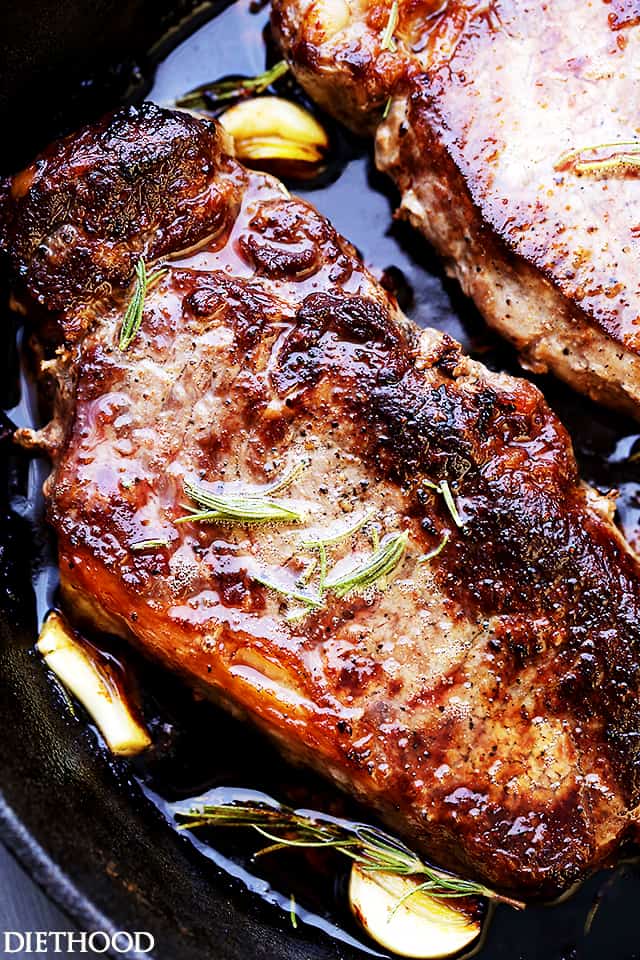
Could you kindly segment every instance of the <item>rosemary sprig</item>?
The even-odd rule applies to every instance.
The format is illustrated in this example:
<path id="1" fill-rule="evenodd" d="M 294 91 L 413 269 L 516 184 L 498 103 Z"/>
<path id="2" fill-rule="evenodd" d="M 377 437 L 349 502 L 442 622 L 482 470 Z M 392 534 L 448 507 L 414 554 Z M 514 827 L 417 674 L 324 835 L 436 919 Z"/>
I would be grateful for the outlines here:
<path id="1" fill-rule="evenodd" d="M 157 548 L 165 548 L 170 546 L 170 541 L 167 539 L 157 538 L 137 541 L 130 544 L 130 549 L 135 552 L 140 552 Z"/>
<path id="2" fill-rule="evenodd" d="M 393 0 L 385 30 L 381 40 L 381 50 L 388 50 L 391 52 L 395 52 L 397 48 L 394 38 L 394 34 L 397 27 L 399 16 L 399 0 Z"/>
<path id="3" fill-rule="evenodd" d="M 332 849 L 354 861 L 365 873 L 426 878 L 419 886 L 421 891 L 436 899 L 453 899 L 477 896 L 503 902 L 520 909 L 525 904 L 496 893 L 482 884 L 457 877 L 428 865 L 398 839 L 375 827 L 364 824 L 327 819 L 322 814 L 306 811 L 298 811 L 277 804 L 271 805 L 247 801 L 219 804 L 203 804 L 187 809 L 173 808 L 181 829 L 192 829 L 211 826 L 251 828 L 269 841 L 269 845 L 258 851 L 256 857 L 288 848 L 317 848 Z"/>
<path id="4" fill-rule="evenodd" d="M 422 484 L 442 496 L 446 506 L 456 526 L 462 528 L 464 525 L 459 513 L 451 490 L 448 481 L 444 480 L 436 484 L 426 478 L 422 480 Z"/>
<path id="5" fill-rule="evenodd" d="M 318 566 L 318 562 L 317 558 L 312 558 L 308 563 L 306 568 L 296 581 L 296 586 L 303 586 L 307 584 L 313 575 Z"/>
<path id="6" fill-rule="evenodd" d="M 289 599 L 302 604 L 306 607 L 316 609 L 320 608 L 324 605 L 320 596 L 315 596 L 302 590 L 291 588 L 273 581 L 262 574 L 253 574 L 251 578 L 258 583 L 275 592 L 284 596 Z"/>
<path id="7" fill-rule="evenodd" d="M 301 545 L 309 549 L 316 548 L 318 552 L 318 561 L 313 561 L 298 579 L 294 589 L 274 582 L 261 575 L 253 575 L 254 580 L 292 600 L 303 605 L 299 610 L 293 611 L 287 615 L 288 622 L 295 622 L 303 618 L 314 609 L 322 609 L 326 593 L 334 592 L 340 599 L 352 590 L 364 589 L 381 581 L 398 566 L 402 558 L 409 536 L 408 532 L 391 535 L 380 546 L 376 540 L 373 553 L 353 569 L 339 577 L 327 578 L 328 556 L 327 549 L 351 537 L 368 524 L 376 513 L 369 509 L 354 523 L 335 534 L 302 540 Z M 316 594 L 312 594 L 300 589 L 307 584 L 318 566 L 319 560 L 319 577 Z"/>
<path id="8" fill-rule="evenodd" d="M 609 174 L 630 172 L 640 174 L 640 140 L 622 140 L 615 142 L 597 144 L 576 149 L 564 153 L 554 165 L 554 169 L 559 170 L 571 169 L 579 175 L 605 176 Z M 603 151 L 607 152 L 609 156 L 599 157 L 593 155 Z"/>
<path id="9" fill-rule="evenodd" d="M 440 484 L 440 492 L 455 524 L 461 529 L 463 525 L 463 522 L 460 516 L 452 493 L 447 480 L 443 480 Z"/>
<path id="10" fill-rule="evenodd" d="M 304 459 L 300 459 L 289 466 L 283 475 L 258 491 L 254 495 L 261 496 L 272 495 L 286 488 L 294 482 L 308 466 L 309 461 Z"/>
<path id="11" fill-rule="evenodd" d="M 448 532 L 444 534 L 444 535 L 439 545 L 429 552 L 418 558 L 417 563 L 420 564 L 425 564 L 436 558 L 442 551 L 448 543 L 450 538 Z"/>
<path id="12" fill-rule="evenodd" d="M 353 524 L 335 534 L 323 537 L 304 539 L 300 541 L 302 546 L 311 549 L 323 546 L 327 547 L 336 545 L 348 539 L 357 533 L 368 523 L 372 520 L 375 515 L 375 510 L 369 509 Z"/>
<path id="13" fill-rule="evenodd" d="M 119 339 L 119 349 L 125 351 L 136 337 L 141 323 L 146 295 L 167 273 L 167 268 L 161 268 L 148 275 L 145 260 L 141 257 L 138 261 L 135 270 L 135 280 L 133 292 L 123 318 Z"/>
<path id="14" fill-rule="evenodd" d="M 239 79 L 222 80 L 211 84 L 205 84 L 193 89 L 176 100 L 176 105 L 190 109 L 208 109 L 220 103 L 239 98 L 260 94 L 288 72 L 289 67 L 286 61 L 282 60 L 269 69 L 254 77 Z"/>
<path id="15" fill-rule="evenodd" d="M 189 481 L 184 481 L 184 489 L 188 496 L 196 503 L 200 510 L 194 510 L 186 516 L 178 518 L 175 523 L 194 522 L 222 522 L 240 525 L 257 525 L 267 523 L 301 523 L 307 518 L 304 513 L 282 502 L 260 493 L 230 494 L 217 494 Z M 294 475 L 290 475 L 287 482 L 291 482 Z M 282 481 L 276 489 L 281 489 L 283 485 Z"/>
<path id="16" fill-rule="evenodd" d="M 351 591 L 365 589 L 376 584 L 379 579 L 384 578 L 395 570 L 402 560 L 409 537 L 408 531 L 385 537 L 377 550 L 351 570 L 339 576 L 329 577 L 324 582 L 324 590 L 335 593 L 337 597 L 341 598 Z"/>

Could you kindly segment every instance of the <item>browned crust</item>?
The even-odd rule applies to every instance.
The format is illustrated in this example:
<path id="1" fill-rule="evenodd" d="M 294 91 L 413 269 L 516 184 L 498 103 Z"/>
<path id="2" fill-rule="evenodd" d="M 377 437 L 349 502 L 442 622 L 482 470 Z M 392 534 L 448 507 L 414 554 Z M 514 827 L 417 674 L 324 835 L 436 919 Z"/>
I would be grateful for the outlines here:
<path id="1" fill-rule="evenodd" d="M 96 306 L 129 283 L 140 256 L 149 262 L 176 249 L 187 248 L 198 239 L 224 231 L 226 217 L 234 214 L 232 195 L 242 187 L 242 174 L 234 166 L 235 184 L 223 168 L 228 144 L 224 131 L 184 113 L 164 114 L 149 103 L 140 108 L 132 107 L 102 121 L 81 134 L 53 143 L 37 161 L 0 188 L 0 247 L 8 251 L 22 291 L 45 310 L 64 314 L 71 304 L 77 315 L 79 303 Z M 148 135 L 143 142 L 136 135 L 138 121 L 144 123 Z"/>

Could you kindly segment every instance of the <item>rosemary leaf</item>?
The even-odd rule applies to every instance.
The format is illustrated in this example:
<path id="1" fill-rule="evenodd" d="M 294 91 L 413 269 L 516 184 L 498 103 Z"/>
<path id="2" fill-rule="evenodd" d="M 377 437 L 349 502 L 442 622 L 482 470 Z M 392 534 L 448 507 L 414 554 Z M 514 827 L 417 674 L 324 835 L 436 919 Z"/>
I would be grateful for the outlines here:
<path id="1" fill-rule="evenodd" d="M 200 509 L 176 520 L 175 523 L 194 522 L 221 522 L 239 525 L 257 525 L 267 523 L 299 523 L 305 521 L 305 515 L 299 510 L 289 506 L 282 502 L 260 494 L 216 494 L 189 481 L 184 481 L 184 490 Z"/>
<path id="2" fill-rule="evenodd" d="M 174 812 L 181 829 L 193 829 L 210 826 L 251 828 L 271 842 L 270 846 L 259 851 L 256 855 L 271 853 L 286 848 L 325 848 L 346 856 L 359 865 L 364 872 L 425 878 L 417 890 L 437 899 L 451 899 L 475 896 L 504 902 L 516 908 L 522 908 L 524 903 L 499 895 L 482 884 L 461 878 L 437 869 L 427 864 L 396 838 L 373 826 L 329 819 L 312 811 L 297 811 L 284 806 L 273 806 L 249 801 L 231 802 L 221 804 L 202 804 L 186 809 L 176 806 Z"/>
<path id="3" fill-rule="evenodd" d="M 378 550 L 380 543 L 379 533 L 377 525 L 372 525 L 371 531 L 371 535 L 372 543 L 374 551 Z"/>
<path id="4" fill-rule="evenodd" d="M 170 546 L 170 541 L 166 539 L 157 538 L 153 539 L 141 540 L 130 544 L 130 549 L 135 552 L 140 552 L 157 548 L 165 548 Z"/>
<path id="5" fill-rule="evenodd" d="M 146 295 L 167 273 L 167 268 L 162 268 L 148 275 L 145 260 L 141 257 L 138 261 L 135 270 L 134 290 L 124 315 L 119 336 L 119 349 L 125 351 L 136 337 L 141 323 Z"/>
<path id="6" fill-rule="evenodd" d="M 296 581 L 296 585 L 301 587 L 306 585 L 308 583 L 318 566 L 318 562 L 317 558 L 312 558 L 303 572 Z"/>
<path id="7" fill-rule="evenodd" d="M 290 588 L 284 585 L 277 583 L 262 575 L 253 574 L 252 579 L 269 589 L 303 605 L 309 608 L 320 609 L 323 605 L 321 597 L 313 595 L 304 591 Z"/>
<path id="8" fill-rule="evenodd" d="M 448 543 L 450 538 L 448 532 L 444 534 L 444 535 L 442 540 L 439 545 L 429 552 L 419 557 L 417 563 L 420 564 L 425 564 L 436 558 L 442 551 Z"/>
<path id="9" fill-rule="evenodd" d="M 561 156 L 554 166 L 555 170 L 565 170 L 569 169 L 579 175 L 605 176 L 620 173 L 633 173 L 640 176 L 640 140 L 621 140 L 619 141 L 592 145 L 568 151 Z M 601 157 L 595 156 L 599 153 L 606 152 L 606 156 Z"/>
<path id="10" fill-rule="evenodd" d="M 324 537 L 320 537 L 307 539 L 301 539 L 301 545 L 307 548 L 315 548 L 333 546 L 350 538 L 363 528 L 366 524 L 372 520 L 375 515 L 375 510 L 371 509 L 366 511 L 357 521 L 338 533 Z"/>
<path id="11" fill-rule="evenodd" d="M 392 103 L 392 98 L 393 97 L 389 96 L 386 101 L 383 109 L 382 118 L 384 120 L 386 119 L 390 111 Z"/>
<path id="12" fill-rule="evenodd" d="M 308 460 L 300 459 L 292 464 L 279 479 L 277 479 L 256 493 L 258 496 L 272 495 L 284 489 L 292 484 L 302 473 L 308 467 Z"/>
<path id="13" fill-rule="evenodd" d="M 373 552 L 368 558 L 360 563 L 352 570 L 337 577 L 327 578 L 324 583 L 324 590 L 334 592 L 339 599 L 352 590 L 361 590 L 376 584 L 378 580 L 387 576 L 395 570 L 402 560 L 410 534 L 406 531 L 398 534 L 393 534 L 383 539 L 378 549 Z"/>
<path id="14" fill-rule="evenodd" d="M 287 612 L 285 616 L 285 619 L 288 623 L 293 624 L 300 622 L 308 616 L 312 608 L 309 606 L 303 606 Z"/>
<path id="15" fill-rule="evenodd" d="M 381 40 L 381 50 L 388 50 L 392 52 L 396 52 L 396 44 L 394 38 L 394 33 L 398 24 L 399 14 L 399 0 L 393 0 L 387 24 Z"/>
<path id="16" fill-rule="evenodd" d="M 461 529 L 464 525 L 457 508 L 454 498 L 447 480 L 440 481 L 440 484 L 436 484 L 426 478 L 422 478 L 421 484 L 441 495 L 454 522 Z"/>
<path id="17" fill-rule="evenodd" d="M 190 109 L 209 109 L 217 104 L 239 98 L 263 93 L 269 87 L 288 72 L 289 67 L 285 60 L 281 60 L 272 67 L 257 76 L 243 79 L 222 80 L 211 84 L 204 84 L 188 92 L 176 101 L 176 105 L 182 107 Z"/>
<path id="18" fill-rule="evenodd" d="M 293 893 L 290 894 L 290 918 L 293 929 L 297 929 L 298 925 L 296 910 L 296 902 L 295 897 Z"/>
<path id="19" fill-rule="evenodd" d="M 456 504 L 447 480 L 443 480 L 440 485 L 440 492 L 455 524 L 460 528 L 464 525 L 457 509 Z"/>

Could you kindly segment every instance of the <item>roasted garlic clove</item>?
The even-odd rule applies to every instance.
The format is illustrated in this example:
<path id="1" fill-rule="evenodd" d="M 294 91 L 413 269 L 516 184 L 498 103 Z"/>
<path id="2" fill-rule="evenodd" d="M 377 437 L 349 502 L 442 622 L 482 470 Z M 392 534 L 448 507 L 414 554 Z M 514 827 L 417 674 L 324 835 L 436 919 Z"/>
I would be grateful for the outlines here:
<path id="1" fill-rule="evenodd" d="M 349 898 L 352 913 L 371 937 L 382 946 L 400 956 L 428 960 L 450 956 L 469 946 L 481 934 L 480 920 L 456 907 L 456 901 L 436 899 L 421 891 L 415 892 L 419 883 L 411 878 L 379 873 L 366 873 L 355 863 L 350 871 Z"/>
<path id="2" fill-rule="evenodd" d="M 111 751 L 116 755 L 129 756 L 138 754 L 150 746 L 151 741 L 147 731 L 136 718 L 123 690 L 116 677 L 100 659 L 95 650 L 76 635 L 61 615 L 54 611 L 45 620 L 37 643 L 37 647 L 48 666 L 60 682 L 85 708 L 99 729 Z"/>
<path id="3" fill-rule="evenodd" d="M 329 142 L 326 132 L 311 114 L 296 104 L 275 96 L 267 96 L 241 102 L 230 108 L 219 118 L 226 131 L 234 138 L 236 155 L 240 160 L 258 165 L 267 164 L 270 170 L 276 165 L 286 175 L 303 178 L 317 173 L 329 148 Z"/>

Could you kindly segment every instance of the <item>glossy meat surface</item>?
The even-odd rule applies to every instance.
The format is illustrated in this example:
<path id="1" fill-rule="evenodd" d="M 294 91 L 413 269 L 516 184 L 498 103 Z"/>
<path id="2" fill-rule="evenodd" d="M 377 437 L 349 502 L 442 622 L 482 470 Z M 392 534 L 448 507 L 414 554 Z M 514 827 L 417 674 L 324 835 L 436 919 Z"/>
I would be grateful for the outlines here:
<path id="1" fill-rule="evenodd" d="M 640 7 L 638 3 L 508 0 L 441 2 L 401 0 L 393 44 L 384 44 L 392 4 L 350 0 L 275 0 L 274 22 L 283 47 L 303 85 L 328 109 L 355 129 L 377 129 L 377 166 L 391 174 L 402 192 L 401 212 L 429 237 L 489 323 L 515 344 L 525 365 L 540 372 L 549 369 L 592 397 L 637 415 L 640 410 L 640 273 L 638 204 L 640 197 L 638 167 L 579 174 L 573 164 L 560 162 L 567 152 L 638 139 L 636 105 L 640 96 Z M 613 158 L 621 151 L 609 147 L 579 157 L 586 160 Z M 394 98 L 386 121 L 380 123 L 388 96 Z"/>
<path id="2" fill-rule="evenodd" d="M 640 567 L 610 520 L 609 503 L 581 485 L 567 434 L 532 384 L 485 370 L 442 333 L 415 330 L 325 219 L 268 176 L 246 171 L 228 156 L 216 127 L 146 105 L 120 114 L 54 148 L 4 188 L 3 241 L 16 273 L 15 299 L 38 320 L 48 356 L 43 374 L 58 383 L 56 425 L 18 439 L 48 449 L 55 466 L 46 486 L 49 519 L 57 532 L 64 597 L 72 613 L 121 634 L 276 739 L 287 756 L 321 770 L 441 864 L 522 895 L 552 895 L 604 860 L 634 831 L 640 788 L 638 669 L 640 661 Z M 100 231 L 109 250 L 110 225 L 82 237 L 93 208 L 84 186 L 97 180 L 107 186 L 95 201 L 122 230 L 130 280 L 139 252 L 161 249 L 167 272 L 146 298 L 139 333 L 125 352 L 117 344 L 130 287 L 110 280 L 111 289 L 86 283 L 102 269 Z M 185 480 L 222 494 L 263 492 L 289 474 L 289 483 L 272 496 L 301 514 L 300 521 L 248 527 L 235 523 L 181 521 L 191 508 Z M 306 542 L 346 532 L 367 516 L 370 522 L 327 549 L 327 584 L 371 555 L 376 534 L 384 544 L 404 532 L 407 550 L 384 580 L 362 592 L 319 591 L 318 551 Z M 155 154 L 170 158 L 175 192 L 167 205 L 143 175 L 135 181 L 136 207 L 115 174 L 128 168 L 133 141 L 152 169 Z M 48 221 L 47 185 L 69 199 L 67 219 Z M 284 592 L 320 596 L 320 604 L 306 612 Z M 75 255 L 90 264 L 77 278 L 67 270 Z M 205 211 L 197 228 L 183 212 L 191 204 Z M 54 241 L 61 230 L 79 239 L 61 247 Z M 447 481 L 454 507 L 433 486 Z M 55 297 L 61 284 L 70 292 L 61 310 Z M 196 194 L 190 178 L 203 173 Z"/>

